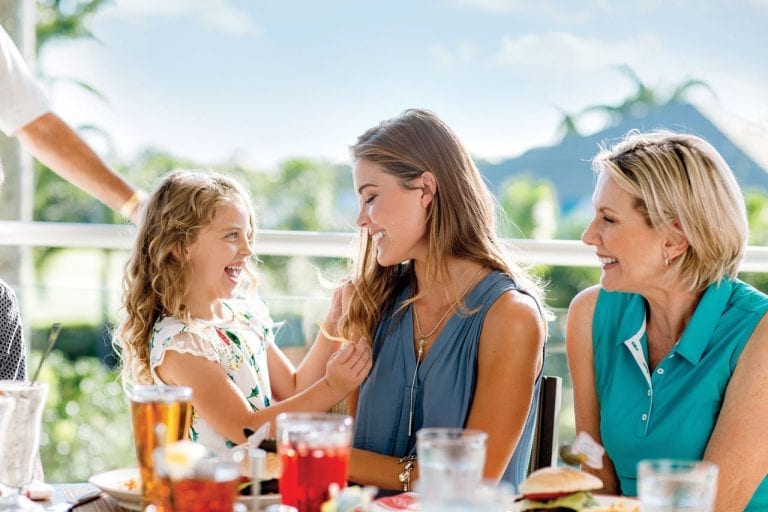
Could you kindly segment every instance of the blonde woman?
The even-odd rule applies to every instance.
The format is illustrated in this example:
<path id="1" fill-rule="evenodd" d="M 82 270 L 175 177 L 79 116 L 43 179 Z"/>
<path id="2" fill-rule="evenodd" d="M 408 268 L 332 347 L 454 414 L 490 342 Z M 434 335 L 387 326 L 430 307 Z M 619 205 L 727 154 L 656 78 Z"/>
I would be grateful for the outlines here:
<path id="1" fill-rule="evenodd" d="M 736 278 L 747 240 L 747 225 L 743 198 L 730 168 L 710 144 L 695 136 L 665 132 L 633 133 L 613 147 L 600 152 L 593 161 L 597 182 L 593 200 L 596 215 L 581 237 L 585 243 L 594 247 L 603 269 L 600 285 L 581 292 L 572 302 L 568 315 L 566 345 L 574 386 L 577 429 L 588 432 L 606 447 L 604 469 L 595 472 L 605 483 L 605 492 L 636 495 L 636 462 L 646 458 L 706 459 L 715 462 L 720 469 L 716 510 L 766 510 L 768 506 L 768 444 L 763 436 L 768 414 L 765 390 L 768 385 L 768 297 Z"/>
<path id="2" fill-rule="evenodd" d="M 454 133 L 433 112 L 410 110 L 363 133 L 352 148 L 354 184 L 361 205 L 356 224 L 361 228 L 361 253 L 351 281 L 334 296 L 334 306 L 325 321 L 326 331 L 355 341 L 361 337 L 372 340 L 374 364 L 369 377 L 348 402 L 350 412 L 356 416 L 355 436 L 350 469 L 350 480 L 392 490 L 407 490 L 418 477 L 418 461 L 415 457 L 416 432 L 423 427 L 465 427 L 488 432 L 487 459 L 484 472 L 487 478 L 517 483 L 524 477 L 531 449 L 535 399 L 541 376 L 546 329 L 539 289 L 510 257 L 496 233 L 494 200 L 469 155 Z M 321 334 L 309 357 L 332 349 Z"/>
<path id="3" fill-rule="evenodd" d="M 370 369 L 370 351 L 366 343 L 350 344 L 333 353 L 326 364 L 304 364 L 296 371 L 274 342 L 271 320 L 266 307 L 255 294 L 245 295 L 255 283 L 250 266 L 256 226 L 250 195 L 236 180 L 213 172 L 175 171 L 161 179 L 140 210 L 136 240 L 125 274 L 123 304 L 126 315 L 116 334 L 121 352 L 125 384 L 168 384 L 190 386 L 193 391 L 193 418 L 190 437 L 213 451 L 220 451 L 245 441 L 243 428 L 255 429 L 286 411 L 327 411 L 359 385 Z"/>

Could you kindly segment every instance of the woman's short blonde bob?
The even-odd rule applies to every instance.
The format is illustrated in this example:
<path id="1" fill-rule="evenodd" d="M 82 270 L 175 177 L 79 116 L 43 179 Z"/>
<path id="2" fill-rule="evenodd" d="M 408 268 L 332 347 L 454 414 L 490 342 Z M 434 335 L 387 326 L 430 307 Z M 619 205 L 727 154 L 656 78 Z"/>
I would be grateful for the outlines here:
<path id="1" fill-rule="evenodd" d="M 725 277 L 735 278 L 742 260 L 748 237 L 748 229 L 744 199 L 733 172 L 722 157 L 708 142 L 697 136 L 666 131 L 641 132 L 634 130 L 629 132 L 623 140 L 609 148 L 604 146 L 592 161 L 595 173 L 608 172 L 620 187 L 636 198 L 636 207 L 650 227 L 676 230 L 686 238 L 689 245 L 685 252 L 669 262 L 669 268 L 690 291 L 700 291 Z"/>

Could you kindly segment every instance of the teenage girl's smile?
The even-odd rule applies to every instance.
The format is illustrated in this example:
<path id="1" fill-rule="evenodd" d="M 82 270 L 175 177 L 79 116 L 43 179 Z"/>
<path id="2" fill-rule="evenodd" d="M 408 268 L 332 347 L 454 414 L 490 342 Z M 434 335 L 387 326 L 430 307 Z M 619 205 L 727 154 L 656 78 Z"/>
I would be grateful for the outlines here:
<path id="1" fill-rule="evenodd" d="M 380 265 L 385 266 L 398 264 L 404 261 L 426 256 L 428 245 L 425 235 L 426 229 L 427 207 L 432 198 L 426 198 L 420 184 L 421 177 L 416 179 L 406 187 L 401 181 L 378 164 L 362 159 L 355 161 L 353 172 L 355 185 L 360 201 L 360 209 L 356 222 L 359 227 L 367 229 L 372 241 L 377 249 L 377 260 Z"/>

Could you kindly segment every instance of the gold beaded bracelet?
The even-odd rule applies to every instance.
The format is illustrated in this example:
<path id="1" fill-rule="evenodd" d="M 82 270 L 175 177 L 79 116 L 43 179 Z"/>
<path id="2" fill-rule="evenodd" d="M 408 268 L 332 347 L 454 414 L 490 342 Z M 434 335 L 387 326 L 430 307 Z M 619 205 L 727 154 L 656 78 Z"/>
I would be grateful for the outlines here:
<path id="1" fill-rule="evenodd" d="M 408 455 L 397 460 L 397 464 L 404 464 L 402 472 L 400 472 L 398 476 L 398 480 L 404 485 L 402 489 L 405 493 L 409 491 L 411 487 L 411 473 L 415 466 L 415 462 L 418 456 L 414 455 Z"/>

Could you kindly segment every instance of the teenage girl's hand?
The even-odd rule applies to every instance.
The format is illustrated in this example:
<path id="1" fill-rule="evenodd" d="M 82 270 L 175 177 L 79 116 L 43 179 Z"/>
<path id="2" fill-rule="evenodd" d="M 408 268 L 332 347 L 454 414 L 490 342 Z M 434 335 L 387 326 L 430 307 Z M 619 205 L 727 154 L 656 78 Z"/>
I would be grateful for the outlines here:
<path id="1" fill-rule="evenodd" d="M 371 351 L 368 342 L 362 337 L 357 343 L 347 343 L 330 357 L 326 367 L 325 380 L 332 389 L 346 395 L 358 387 L 369 373 L 372 365 Z"/>

